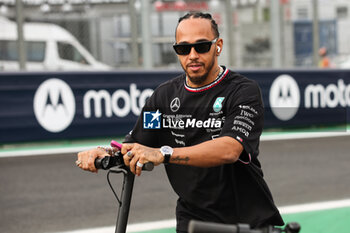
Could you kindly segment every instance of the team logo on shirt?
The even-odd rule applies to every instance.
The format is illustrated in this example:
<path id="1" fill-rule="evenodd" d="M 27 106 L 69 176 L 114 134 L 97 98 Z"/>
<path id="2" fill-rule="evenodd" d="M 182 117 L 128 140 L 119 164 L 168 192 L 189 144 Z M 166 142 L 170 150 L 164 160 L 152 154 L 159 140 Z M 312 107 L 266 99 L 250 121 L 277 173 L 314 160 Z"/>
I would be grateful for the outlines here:
<path id="1" fill-rule="evenodd" d="M 170 104 L 170 108 L 172 112 L 175 112 L 179 110 L 180 106 L 180 99 L 177 97 L 173 99 Z"/>
<path id="2" fill-rule="evenodd" d="M 217 97 L 217 98 L 214 103 L 213 105 L 213 109 L 215 112 L 219 112 L 222 108 L 223 107 L 222 104 L 223 100 L 224 102 L 225 97 Z"/>
<path id="3" fill-rule="evenodd" d="M 146 129 L 160 129 L 161 127 L 161 114 L 158 109 L 157 111 L 147 111 L 143 112 L 143 128 Z"/>

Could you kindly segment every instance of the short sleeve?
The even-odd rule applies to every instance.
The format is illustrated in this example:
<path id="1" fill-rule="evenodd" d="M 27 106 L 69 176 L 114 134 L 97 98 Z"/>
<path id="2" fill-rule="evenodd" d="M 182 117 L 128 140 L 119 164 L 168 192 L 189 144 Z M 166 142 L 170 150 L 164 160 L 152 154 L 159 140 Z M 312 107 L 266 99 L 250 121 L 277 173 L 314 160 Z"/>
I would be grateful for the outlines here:
<path id="1" fill-rule="evenodd" d="M 240 157 L 240 162 L 249 163 L 253 159 L 255 159 L 259 153 L 259 142 L 263 127 L 263 114 L 264 110 L 259 87 L 255 82 L 251 81 L 242 83 L 237 89 L 237 91 L 232 92 L 230 96 L 227 97 L 226 110 L 226 116 L 223 127 L 221 131 L 220 137 L 225 136 L 229 136 L 235 139 L 243 145 L 244 151 Z"/>

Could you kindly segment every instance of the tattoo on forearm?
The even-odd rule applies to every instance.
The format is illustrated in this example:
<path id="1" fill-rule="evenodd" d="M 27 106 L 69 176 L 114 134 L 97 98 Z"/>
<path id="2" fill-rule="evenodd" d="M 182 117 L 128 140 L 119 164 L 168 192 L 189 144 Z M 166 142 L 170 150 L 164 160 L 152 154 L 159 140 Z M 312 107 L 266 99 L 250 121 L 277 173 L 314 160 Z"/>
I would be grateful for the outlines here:
<path id="1" fill-rule="evenodd" d="M 180 156 L 175 156 L 177 157 L 171 157 L 171 161 L 178 162 L 179 162 L 182 163 L 180 162 L 189 163 L 187 162 L 191 159 L 188 157 L 181 158 Z"/>

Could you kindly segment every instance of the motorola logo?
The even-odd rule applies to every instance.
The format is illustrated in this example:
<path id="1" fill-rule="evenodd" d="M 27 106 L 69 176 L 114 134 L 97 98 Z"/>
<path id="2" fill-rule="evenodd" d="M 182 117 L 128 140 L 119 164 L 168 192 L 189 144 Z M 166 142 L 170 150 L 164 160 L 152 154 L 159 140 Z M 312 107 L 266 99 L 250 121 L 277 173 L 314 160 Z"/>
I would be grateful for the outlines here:
<path id="1" fill-rule="evenodd" d="M 270 89 L 269 100 L 270 106 L 273 113 L 278 119 L 285 121 L 292 119 L 296 114 L 299 108 L 300 104 L 300 94 L 299 87 L 297 83 L 294 78 L 289 75 L 284 74 L 277 77 L 272 84 Z"/>
<path id="2" fill-rule="evenodd" d="M 172 112 L 175 112 L 179 110 L 180 106 L 180 99 L 177 97 L 173 99 L 170 104 L 170 108 Z"/>
<path id="3" fill-rule="evenodd" d="M 50 132 L 57 133 L 62 131 L 66 129 L 71 123 L 74 117 L 75 113 L 75 99 L 72 91 L 68 84 L 59 79 L 53 78 L 45 81 L 39 86 L 35 94 L 33 107 L 36 118 L 41 126 L 45 129 Z"/>

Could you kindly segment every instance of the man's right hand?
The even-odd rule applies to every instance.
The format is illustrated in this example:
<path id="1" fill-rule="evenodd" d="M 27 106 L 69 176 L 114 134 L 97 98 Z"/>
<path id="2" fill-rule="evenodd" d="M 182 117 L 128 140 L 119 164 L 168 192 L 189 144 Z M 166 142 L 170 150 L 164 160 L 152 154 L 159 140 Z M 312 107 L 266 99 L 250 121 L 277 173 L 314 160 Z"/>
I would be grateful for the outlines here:
<path id="1" fill-rule="evenodd" d="M 103 158 L 106 156 L 110 156 L 104 149 L 100 148 L 94 148 L 96 149 L 86 150 L 88 151 L 79 152 L 77 155 L 77 161 L 75 162 L 78 167 L 84 170 L 97 173 L 98 170 L 96 168 L 94 164 L 96 158 Z"/>

